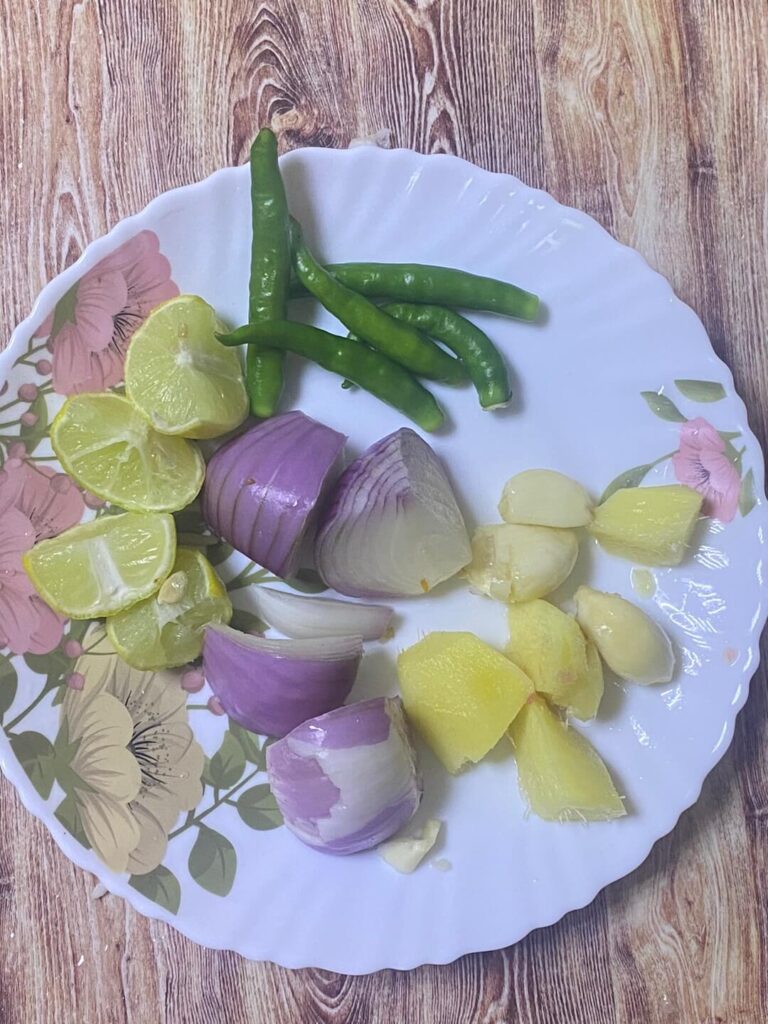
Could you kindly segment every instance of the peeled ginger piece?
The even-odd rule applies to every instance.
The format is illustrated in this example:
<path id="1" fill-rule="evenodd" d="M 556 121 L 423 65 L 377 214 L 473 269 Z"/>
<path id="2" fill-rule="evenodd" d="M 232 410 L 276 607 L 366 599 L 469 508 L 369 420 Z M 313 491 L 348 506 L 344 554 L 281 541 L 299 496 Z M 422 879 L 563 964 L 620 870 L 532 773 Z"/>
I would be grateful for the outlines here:
<path id="1" fill-rule="evenodd" d="M 605 550 L 615 555 L 647 565 L 662 566 L 677 566 L 685 556 L 702 505 L 702 494 L 681 484 L 665 486 L 624 488 L 616 491 L 596 509 L 590 531 Z"/>
<path id="2" fill-rule="evenodd" d="M 602 667 L 596 651 L 586 640 L 577 621 L 547 601 L 538 600 L 510 606 L 508 613 L 510 637 L 506 650 L 507 656 L 529 676 L 536 690 L 549 696 L 552 701 L 580 720 L 588 720 L 596 715 L 603 693 L 604 686 Z"/>
<path id="3" fill-rule="evenodd" d="M 583 486 L 576 481 L 556 471 L 545 469 L 530 469 L 515 475 L 505 484 L 499 506 L 499 513 L 506 522 L 514 524 L 528 524 L 564 528 L 585 526 L 592 521 L 592 501 Z"/>
<path id="4" fill-rule="evenodd" d="M 466 762 L 477 762 L 494 747 L 534 688 L 525 673 L 502 654 L 469 632 L 432 632 L 398 656 L 397 667 L 404 706 L 409 720 L 421 734 L 449 772 L 456 773 Z"/>
<path id="5" fill-rule="evenodd" d="M 542 697 L 532 696 L 512 723 L 508 732 L 515 751 L 519 787 L 532 812 L 545 820 L 556 821 L 602 821 L 624 816 L 626 810 L 604 763 L 591 745 L 582 735 L 562 721 Z"/>
<path id="6" fill-rule="evenodd" d="M 605 593 L 583 585 L 576 591 L 577 620 L 588 637 L 593 641 L 607 665 L 618 675 L 627 680 L 646 685 L 669 682 L 674 674 L 675 658 L 671 643 L 665 632 L 637 606 L 616 594 Z"/>
<path id="7" fill-rule="evenodd" d="M 503 523 L 479 527 L 472 537 L 472 561 L 463 572 L 472 590 L 505 602 L 527 601 L 544 596 L 559 587 L 571 573 L 578 555 L 578 541 L 573 531 L 544 527 Z"/>

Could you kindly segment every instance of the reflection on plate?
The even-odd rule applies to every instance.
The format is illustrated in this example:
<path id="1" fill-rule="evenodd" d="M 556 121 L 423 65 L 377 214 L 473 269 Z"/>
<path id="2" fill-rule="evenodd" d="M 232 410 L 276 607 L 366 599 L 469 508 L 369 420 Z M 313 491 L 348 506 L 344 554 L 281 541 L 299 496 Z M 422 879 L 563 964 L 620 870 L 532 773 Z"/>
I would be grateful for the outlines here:
<path id="1" fill-rule="evenodd" d="M 437 816 L 447 823 L 433 858 L 410 877 L 393 873 L 374 852 L 344 859 L 314 854 L 283 829 L 264 777 L 264 748 L 210 710 L 196 674 L 138 673 L 107 654 L 98 631 L 63 621 L 43 606 L 21 568 L 20 555 L 32 542 L 110 508 L 76 488 L 53 459 L 46 430 L 66 392 L 117 385 L 131 332 L 156 303 L 181 291 L 200 294 L 234 325 L 245 320 L 250 233 L 247 167 L 221 171 L 200 184 L 166 193 L 89 248 L 80 260 L 48 286 L 0 359 L 0 450 L 5 464 L 0 479 L 0 763 L 30 809 L 44 821 L 66 854 L 146 914 L 168 921 L 198 942 L 293 966 L 313 965 L 352 973 L 450 960 L 466 952 L 503 946 L 589 902 L 604 885 L 632 870 L 698 795 L 704 777 L 725 751 L 757 661 L 764 595 L 762 559 L 766 522 L 762 456 L 728 370 L 715 356 L 700 322 L 636 253 L 616 243 L 593 220 L 508 176 L 490 174 L 457 159 L 362 147 L 350 152 L 305 149 L 282 161 L 291 206 L 324 259 L 420 260 L 506 278 L 544 297 L 547 322 L 536 327 L 476 314 L 514 366 L 517 400 L 504 413 L 484 413 L 468 390 L 437 389 L 453 425 L 432 440 L 459 489 L 470 526 L 494 520 L 502 481 L 525 467 L 546 466 L 571 474 L 598 495 L 615 486 L 678 480 L 701 489 L 710 518 L 702 521 L 696 554 L 679 568 L 639 572 L 584 540 L 576 573 L 555 598 L 566 605 L 581 580 L 634 597 L 664 624 L 676 643 L 680 670 L 669 686 L 630 689 L 610 682 L 597 722 L 584 727 L 626 794 L 630 815 L 619 822 L 583 826 L 526 819 L 506 747 L 454 780 L 421 748 L 426 797 L 415 824 Z M 400 601 L 396 639 L 371 648 L 352 698 L 395 692 L 394 655 L 429 629 L 467 629 L 498 645 L 505 639 L 504 609 L 453 582 L 426 601 Z M 354 454 L 402 424 L 402 417 L 360 391 L 341 391 L 333 378 L 309 365 L 295 368 L 286 402 L 346 433 Z M 248 592 L 265 574 L 223 545 L 212 552 L 246 629 L 256 611 Z M 160 784 L 139 773 L 148 750 L 164 770 Z M 333 330 L 333 319 L 305 303 L 305 315 Z M 109 772 L 96 754 L 109 750 Z"/>

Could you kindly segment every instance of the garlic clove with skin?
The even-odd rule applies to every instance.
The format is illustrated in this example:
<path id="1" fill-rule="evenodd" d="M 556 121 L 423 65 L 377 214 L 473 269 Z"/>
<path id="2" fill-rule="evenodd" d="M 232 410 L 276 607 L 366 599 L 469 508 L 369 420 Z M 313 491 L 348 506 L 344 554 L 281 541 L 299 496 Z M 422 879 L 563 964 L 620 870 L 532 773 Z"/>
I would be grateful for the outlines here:
<path id="1" fill-rule="evenodd" d="M 644 685 L 669 682 L 674 674 L 675 658 L 671 643 L 667 635 L 645 612 L 619 595 L 598 591 L 583 585 L 576 591 L 577 621 L 587 636 L 595 645 L 606 664 L 618 675 L 627 680 Z"/>
<path id="2" fill-rule="evenodd" d="M 578 540 L 572 531 L 547 527 L 503 523 L 480 527 L 475 531 L 472 541 L 472 563 L 463 571 L 472 590 L 505 602 L 521 602 L 540 598 L 552 592 L 570 575 L 578 555 Z"/>
<path id="3" fill-rule="evenodd" d="M 573 479 L 553 470 L 543 469 L 530 469 L 515 475 L 505 484 L 498 507 L 501 517 L 508 523 L 570 528 L 588 525 L 592 519 L 593 504 L 585 488 Z"/>

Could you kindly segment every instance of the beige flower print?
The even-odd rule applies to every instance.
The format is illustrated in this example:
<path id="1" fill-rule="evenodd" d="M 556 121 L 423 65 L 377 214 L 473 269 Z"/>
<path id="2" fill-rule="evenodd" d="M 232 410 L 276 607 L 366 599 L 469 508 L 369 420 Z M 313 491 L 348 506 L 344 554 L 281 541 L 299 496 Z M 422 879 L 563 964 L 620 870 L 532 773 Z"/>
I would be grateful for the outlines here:
<path id="1" fill-rule="evenodd" d="M 204 756 L 189 727 L 185 691 L 181 689 L 179 671 L 149 672 L 132 669 L 114 651 L 102 627 L 93 627 L 84 641 L 85 651 L 74 668 L 85 679 L 81 690 L 68 690 L 61 706 L 62 726 L 67 728 L 69 742 L 78 747 L 70 765 L 79 782 L 73 793 L 89 843 L 108 867 L 117 872 L 148 873 L 160 864 L 165 854 L 169 833 L 181 812 L 194 809 L 201 799 Z"/>

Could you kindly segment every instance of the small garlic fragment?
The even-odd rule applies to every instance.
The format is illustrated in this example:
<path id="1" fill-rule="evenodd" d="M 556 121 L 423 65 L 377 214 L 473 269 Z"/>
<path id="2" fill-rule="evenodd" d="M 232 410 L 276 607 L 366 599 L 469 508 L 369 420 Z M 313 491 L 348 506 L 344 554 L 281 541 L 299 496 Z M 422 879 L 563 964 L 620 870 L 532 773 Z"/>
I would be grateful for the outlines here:
<path id="1" fill-rule="evenodd" d="M 188 582 L 188 577 L 186 571 L 177 571 L 169 576 L 162 585 L 158 593 L 157 598 L 158 602 L 162 604 L 175 604 L 181 601 L 185 593 Z"/>
<path id="2" fill-rule="evenodd" d="M 640 597 L 646 598 L 650 598 L 654 596 L 657 587 L 656 580 L 652 571 L 648 569 L 634 566 L 630 573 L 630 577 L 633 589 Z"/>
<path id="3" fill-rule="evenodd" d="M 596 646 L 607 665 L 622 678 L 644 685 L 669 682 L 674 674 L 675 658 L 671 643 L 665 632 L 639 608 L 619 595 L 601 592 L 582 585 L 576 592 L 577 620 L 587 636 Z"/>
<path id="4" fill-rule="evenodd" d="M 568 530 L 537 526 L 501 523 L 477 528 L 472 539 L 472 562 L 463 572 L 472 590 L 505 602 L 520 602 L 541 598 L 556 589 L 572 572 L 578 553 L 578 542 L 575 534 Z"/>
<path id="5" fill-rule="evenodd" d="M 593 504 L 586 490 L 576 481 L 556 471 L 544 469 L 530 469 L 515 475 L 505 484 L 499 506 L 500 515 L 507 523 L 536 525 L 565 528 L 584 526 L 591 522 Z"/>
<path id="6" fill-rule="evenodd" d="M 430 819 L 425 824 L 422 829 L 414 834 L 398 836 L 381 844 L 378 848 L 381 857 L 392 867 L 399 872 L 408 874 L 414 871 L 434 845 L 437 839 L 442 823 L 437 819 Z"/>
<path id="7" fill-rule="evenodd" d="M 447 872 L 451 870 L 452 866 L 451 861 L 445 858 L 438 858 L 431 862 L 431 866 L 435 869 L 441 872 Z"/>

